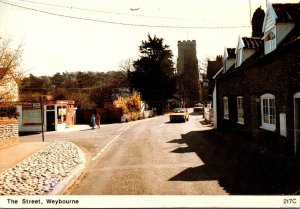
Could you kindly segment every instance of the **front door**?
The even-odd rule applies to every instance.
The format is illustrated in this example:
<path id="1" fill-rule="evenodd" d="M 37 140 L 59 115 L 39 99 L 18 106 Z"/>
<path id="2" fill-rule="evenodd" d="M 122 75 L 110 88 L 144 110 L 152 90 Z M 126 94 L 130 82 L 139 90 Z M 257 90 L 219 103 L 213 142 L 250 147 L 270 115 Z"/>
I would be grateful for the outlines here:
<path id="1" fill-rule="evenodd" d="M 55 112 L 53 111 L 47 111 L 46 115 L 47 119 L 47 131 L 55 131 Z"/>
<path id="2" fill-rule="evenodd" d="M 299 143 L 300 137 L 300 92 L 299 92 L 295 94 L 294 99 L 294 139 L 295 155 L 299 156 L 300 150 L 300 141 Z"/>

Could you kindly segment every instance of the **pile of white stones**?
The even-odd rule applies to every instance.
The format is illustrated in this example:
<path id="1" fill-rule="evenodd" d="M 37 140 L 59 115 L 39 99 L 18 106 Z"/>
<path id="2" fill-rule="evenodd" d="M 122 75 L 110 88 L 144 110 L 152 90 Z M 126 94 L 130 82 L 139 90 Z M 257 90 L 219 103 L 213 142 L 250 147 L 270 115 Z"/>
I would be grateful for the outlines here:
<path id="1" fill-rule="evenodd" d="M 60 142 L 56 141 L 13 167 L 0 174 L 0 195 L 40 195 L 47 194 L 52 191 L 60 182 L 68 176 L 71 172 L 80 162 L 80 158 L 77 147 L 70 142 L 62 141 Z"/>

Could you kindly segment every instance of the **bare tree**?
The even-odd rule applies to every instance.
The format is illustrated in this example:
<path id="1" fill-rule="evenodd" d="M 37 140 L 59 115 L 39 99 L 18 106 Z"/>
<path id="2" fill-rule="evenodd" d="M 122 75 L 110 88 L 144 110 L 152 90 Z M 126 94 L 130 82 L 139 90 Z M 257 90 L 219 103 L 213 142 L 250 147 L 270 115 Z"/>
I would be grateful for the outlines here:
<path id="1" fill-rule="evenodd" d="M 11 44 L 10 40 L 6 39 L 4 39 L 0 37 L 0 101 L 16 101 L 18 98 L 18 84 L 20 83 L 23 76 L 23 72 L 19 69 L 22 59 L 22 53 L 23 53 L 21 45 L 20 45 L 15 49 L 11 49 Z"/>
<path id="2" fill-rule="evenodd" d="M 119 68 L 123 75 L 127 77 L 125 78 L 127 78 L 129 72 L 130 72 L 134 71 L 133 62 L 134 62 L 132 58 L 128 58 L 124 60 L 122 60 L 119 64 Z"/>
<path id="3" fill-rule="evenodd" d="M 124 84 L 123 86 L 125 87 L 129 87 L 129 85 L 130 73 L 134 71 L 134 65 L 133 67 L 134 60 L 132 58 L 128 58 L 124 60 L 122 60 L 119 64 L 119 69 L 121 73 L 122 77 L 121 79 Z M 132 90 L 133 89 L 129 90 L 132 91 Z"/>
<path id="4" fill-rule="evenodd" d="M 202 71 L 202 75 L 203 73 L 206 74 L 207 70 L 208 61 L 214 61 L 215 59 L 215 57 L 207 55 L 206 57 L 205 57 L 201 60 L 199 60 L 198 66 L 200 74 Z"/>

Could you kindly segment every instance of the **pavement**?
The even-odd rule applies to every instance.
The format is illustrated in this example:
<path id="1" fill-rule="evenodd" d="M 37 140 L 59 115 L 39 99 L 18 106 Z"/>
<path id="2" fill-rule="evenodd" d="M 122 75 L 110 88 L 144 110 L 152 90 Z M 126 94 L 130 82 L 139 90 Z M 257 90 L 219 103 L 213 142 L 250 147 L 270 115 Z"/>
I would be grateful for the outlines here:
<path id="1" fill-rule="evenodd" d="M 86 165 L 86 161 L 85 156 L 81 149 L 71 142 L 20 142 L 4 147 L 0 148 L 0 195 L 36 195 L 43 194 L 58 195 L 63 194 L 82 173 Z M 83 130 L 90 128 L 88 125 L 78 125 L 63 131 Z M 23 187 L 23 191 L 19 190 Z M 31 191 L 27 191 L 29 187 Z"/>
<path id="2" fill-rule="evenodd" d="M 1 158 L 0 165 L 0 173 L 4 172 L 10 168 L 13 167 L 30 156 L 39 151 L 50 144 L 50 142 L 34 142 L 30 143 L 21 143 L 15 144 L 5 147 L 0 148 L 0 160 Z"/>

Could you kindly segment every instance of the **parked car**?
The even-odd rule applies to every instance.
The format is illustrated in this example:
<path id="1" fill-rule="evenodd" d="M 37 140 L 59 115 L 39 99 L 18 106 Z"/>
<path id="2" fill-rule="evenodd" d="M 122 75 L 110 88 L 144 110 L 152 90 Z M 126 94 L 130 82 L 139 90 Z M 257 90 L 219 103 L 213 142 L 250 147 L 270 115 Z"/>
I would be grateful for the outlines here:
<path id="1" fill-rule="evenodd" d="M 204 105 L 201 103 L 197 103 L 195 104 L 193 110 L 194 108 L 194 112 L 198 112 L 202 113 L 204 110 Z"/>
<path id="2" fill-rule="evenodd" d="M 172 113 L 170 113 L 169 118 L 170 118 L 170 122 L 181 121 L 185 122 L 189 120 L 189 113 L 187 109 L 185 108 L 174 108 L 172 111 Z"/>

